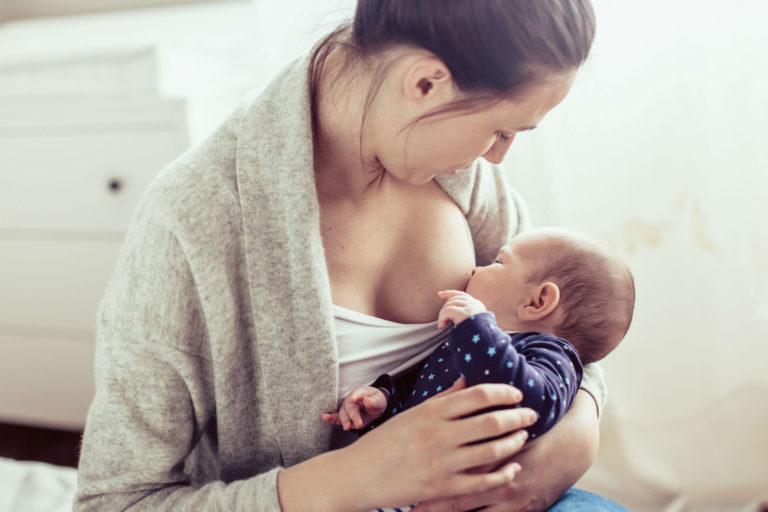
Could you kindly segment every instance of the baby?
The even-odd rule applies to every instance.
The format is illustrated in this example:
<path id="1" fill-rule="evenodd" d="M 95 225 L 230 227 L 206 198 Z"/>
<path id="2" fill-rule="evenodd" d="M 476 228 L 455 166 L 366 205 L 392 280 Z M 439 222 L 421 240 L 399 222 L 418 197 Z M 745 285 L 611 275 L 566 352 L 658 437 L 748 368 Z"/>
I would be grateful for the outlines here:
<path id="1" fill-rule="evenodd" d="M 507 383 L 523 391 L 522 406 L 536 410 L 540 419 L 528 429 L 530 438 L 540 436 L 554 426 L 570 407 L 581 382 L 583 364 L 601 359 L 617 346 L 628 330 L 633 313 L 635 295 L 633 277 L 625 264 L 615 253 L 589 237 L 562 229 L 540 228 L 527 231 L 509 241 L 500 251 L 494 263 L 474 269 L 465 292 L 450 290 L 438 292 L 445 302 L 438 315 L 438 329 L 453 324 L 448 337 L 423 363 L 413 389 L 405 393 L 389 375 L 382 375 L 372 385 L 354 389 L 345 397 L 338 412 L 323 414 L 325 422 L 341 425 L 345 430 L 372 428 L 400 411 L 414 406 L 449 387 L 462 375 L 469 385 L 489 382 Z"/>

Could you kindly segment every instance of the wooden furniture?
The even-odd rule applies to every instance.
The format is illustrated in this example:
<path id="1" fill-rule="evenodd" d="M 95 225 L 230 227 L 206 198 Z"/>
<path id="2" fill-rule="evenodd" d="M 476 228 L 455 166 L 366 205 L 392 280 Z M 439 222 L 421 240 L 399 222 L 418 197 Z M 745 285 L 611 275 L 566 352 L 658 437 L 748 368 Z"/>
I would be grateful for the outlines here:
<path id="1" fill-rule="evenodd" d="M 154 97 L 99 97 L 0 100 L 0 421 L 75 429 L 82 428 L 93 393 L 93 349 L 95 320 L 98 304 L 119 251 L 124 233 L 139 197 L 156 174 L 182 152 L 188 144 L 183 101 Z"/>

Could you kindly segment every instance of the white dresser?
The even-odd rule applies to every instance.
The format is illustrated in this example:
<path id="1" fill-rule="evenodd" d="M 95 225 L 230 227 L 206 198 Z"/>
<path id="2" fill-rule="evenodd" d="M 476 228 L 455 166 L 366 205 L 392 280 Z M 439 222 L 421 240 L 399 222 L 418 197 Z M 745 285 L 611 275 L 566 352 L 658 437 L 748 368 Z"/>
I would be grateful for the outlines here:
<path id="1" fill-rule="evenodd" d="M 82 428 L 93 393 L 93 352 L 95 317 L 98 304 L 115 261 L 130 217 L 142 192 L 158 172 L 188 147 L 188 140 L 183 101 L 150 96 L 93 97 L 0 100 L 0 421 L 77 429 Z"/>
<path id="2" fill-rule="evenodd" d="M 247 94 L 264 87 L 285 62 L 304 52 L 317 37 L 337 24 L 319 22 L 329 12 L 328 3 L 340 4 L 343 0 L 324 0 L 311 5 L 299 19 L 285 15 L 287 7 L 272 1 L 199 2 L 186 6 L 26 20 L 0 24 L 0 421 L 81 429 L 93 392 L 93 350 L 95 315 L 133 208 L 152 177 L 189 145 L 201 142 Z"/>

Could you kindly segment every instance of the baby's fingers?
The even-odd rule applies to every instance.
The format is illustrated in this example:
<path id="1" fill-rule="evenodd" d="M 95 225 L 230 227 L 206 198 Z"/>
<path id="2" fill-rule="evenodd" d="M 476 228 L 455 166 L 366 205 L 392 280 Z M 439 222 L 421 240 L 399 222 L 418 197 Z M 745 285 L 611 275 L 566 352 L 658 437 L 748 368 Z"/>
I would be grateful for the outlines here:
<path id="1" fill-rule="evenodd" d="M 451 323 L 457 323 L 456 320 L 461 315 L 460 310 L 461 306 L 449 301 L 442 307 L 438 315 L 438 328 L 443 329 Z"/>
<path id="2" fill-rule="evenodd" d="M 341 425 L 341 421 L 338 413 L 322 413 L 321 416 L 323 420 L 324 421 L 330 424 L 339 425 Z"/>
<path id="3" fill-rule="evenodd" d="M 386 399 L 382 396 L 378 396 L 374 398 L 368 397 L 363 397 L 363 405 L 367 413 L 374 415 L 379 414 L 386 409 L 387 404 Z"/>
<path id="4" fill-rule="evenodd" d="M 438 292 L 438 296 L 442 299 L 448 299 L 455 296 L 464 294 L 466 292 L 464 292 L 457 290 L 442 290 Z"/>
<path id="5" fill-rule="evenodd" d="M 345 400 L 345 401 L 339 413 L 344 412 L 349 422 L 349 427 L 345 428 L 345 430 L 352 427 L 357 428 L 362 428 L 363 423 L 361 415 L 360 406 L 358 401 L 352 400 Z"/>
<path id="6" fill-rule="evenodd" d="M 342 407 L 338 413 L 341 426 L 345 431 L 351 429 L 351 423 L 349 415 L 342 405 Z"/>

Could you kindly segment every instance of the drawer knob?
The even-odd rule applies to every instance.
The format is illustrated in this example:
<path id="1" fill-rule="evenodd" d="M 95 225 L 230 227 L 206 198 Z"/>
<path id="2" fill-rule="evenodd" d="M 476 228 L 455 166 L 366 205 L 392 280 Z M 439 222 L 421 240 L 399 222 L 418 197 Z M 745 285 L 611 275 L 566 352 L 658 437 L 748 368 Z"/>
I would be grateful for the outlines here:
<path id="1" fill-rule="evenodd" d="M 114 193 L 118 193 L 123 187 L 123 181 L 118 178 L 113 178 L 108 181 L 108 188 L 110 192 Z"/>

